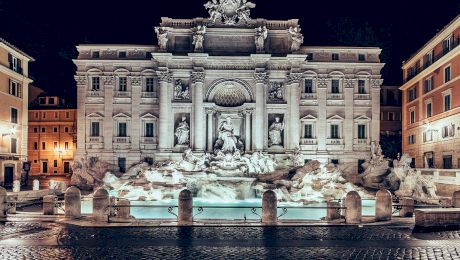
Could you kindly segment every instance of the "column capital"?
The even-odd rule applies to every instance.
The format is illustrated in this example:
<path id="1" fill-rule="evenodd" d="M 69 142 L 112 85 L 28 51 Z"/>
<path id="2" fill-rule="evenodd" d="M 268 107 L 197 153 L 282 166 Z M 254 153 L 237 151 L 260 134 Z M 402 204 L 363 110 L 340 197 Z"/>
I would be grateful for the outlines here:
<path id="1" fill-rule="evenodd" d="M 87 76 L 74 76 L 75 81 L 76 79 L 77 85 L 86 85 L 87 83 Z"/>
<path id="2" fill-rule="evenodd" d="M 349 78 L 345 78 L 344 80 L 344 84 L 345 88 L 354 88 L 358 80 L 356 79 Z"/>
<path id="3" fill-rule="evenodd" d="M 141 86 L 142 84 L 142 78 L 139 76 L 132 76 L 128 77 L 130 78 L 131 85 L 134 86 Z"/>
<path id="4" fill-rule="evenodd" d="M 104 85 L 114 85 L 115 83 L 115 77 L 113 76 L 103 76 L 102 78 Z"/>
<path id="5" fill-rule="evenodd" d="M 371 79 L 371 87 L 374 88 L 380 88 L 383 83 L 384 80 L 382 79 Z"/>
<path id="6" fill-rule="evenodd" d="M 320 88 L 327 88 L 328 84 L 328 78 L 326 77 L 318 77 L 317 82 L 317 87 Z"/>
<path id="7" fill-rule="evenodd" d="M 172 82 L 172 73 L 169 71 L 157 71 L 157 75 L 158 75 L 160 83 L 161 82 L 168 82 L 168 83 Z"/>
<path id="8" fill-rule="evenodd" d="M 248 109 L 244 111 L 245 114 L 250 116 L 251 115 L 254 113 L 254 109 Z"/>
<path id="9" fill-rule="evenodd" d="M 254 78 L 257 84 L 258 83 L 262 83 L 266 84 L 269 79 L 269 76 L 267 72 L 263 71 L 265 72 L 254 72 Z"/>
<path id="10" fill-rule="evenodd" d="M 287 83 L 289 84 L 300 83 L 301 79 L 302 81 L 303 75 L 302 73 L 295 73 L 291 72 L 287 77 Z"/>
<path id="11" fill-rule="evenodd" d="M 215 113 L 215 110 L 211 108 L 206 108 L 205 113 L 209 115 L 211 115 Z"/>
<path id="12" fill-rule="evenodd" d="M 205 72 L 203 71 L 195 71 L 191 73 L 191 82 L 192 84 L 199 83 L 204 83 L 205 77 Z"/>

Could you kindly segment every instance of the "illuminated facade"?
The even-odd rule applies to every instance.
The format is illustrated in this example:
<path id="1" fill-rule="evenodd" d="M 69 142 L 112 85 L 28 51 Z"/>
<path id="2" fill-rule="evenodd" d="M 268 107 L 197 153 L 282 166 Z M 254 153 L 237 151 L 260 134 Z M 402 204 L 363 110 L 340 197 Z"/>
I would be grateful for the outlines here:
<path id="1" fill-rule="evenodd" d="M 428 42 L 403 65 L 403 71 L 404 83 L 401 89 L 403 93 L 403 152 L 409 153 L 414 158 L 413 165 L 419 168 L 443 168 L 447 169 L 460 167 L 460 46 L 460 16 L 457 17 Z"/>
<path id="2" fill-rule="evenodd" d="M 28 86 L 32 81 L 28 76 L 29 62 L 34 61 L 33 58 L 23 52 L 8 42 L 0 38 L 0 137 L 0 185 L 10 187 L 14 180 L 20 180 L 23 167 L 23 162 L 27 162 L 27 134 L 28 116 L 27 112 L 28 108 Z"/>
<path id="3" fill-rule="evenodd" d="M 70 180 L 71 170 L 71 163 L 74 158 L 74 154 L 76 147 L 76 109 L 66 107 L 62 99 L 52 96 L 41 96 L 29 107 L 29 129 L 28 134 L 29 138 L 28 151 L 28 159 L 31 163 L 30 180 L 38 178 L 39 179 Z"/>

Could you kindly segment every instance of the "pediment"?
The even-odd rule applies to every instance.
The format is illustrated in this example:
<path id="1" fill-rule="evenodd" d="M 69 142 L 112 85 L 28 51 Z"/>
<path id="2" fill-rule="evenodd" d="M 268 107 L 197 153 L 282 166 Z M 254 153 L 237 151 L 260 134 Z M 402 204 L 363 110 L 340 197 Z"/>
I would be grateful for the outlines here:
<path id="1" fill-rule="evenodd" d="M 326 120 L 331 121 L 343 121 L 344 119 L 344 118 L 338 115 L 335 115 L 330 117 Z"/>
<path id="2" fill-rule="evenodd" d="M 131 117 L 129 114 L 125 113 L 119 113 L 115 115 L 114 114 L 113 118 L 119 118 L 130 119 Z"/>
<path id="3" fill-rule="evenodd" d="M 143 116 L 142 114 L 140 118 L 143 119 L 159 119 L 154 115 L 153 114 L 146 112 L 148 113 L 144 113 Z"/>
<path id="4" fill-rule="evenodd" d="M 94 112 L 89 114 L 85 117 L 90 118 L 104 118 L 104 115 L 103 114 L 96 112 Z"/>
<path id="5" fill-rule="evenodd" d="M 368 117 L 364 115 L 361 115 L 357 117 L 353 120 L 358 121 L 371 121 L 371 118 Z"/>
<path id="6" fill-rule="evenodd" d="M 317 119 L 316 117 L 310 114 L 308 114 L 308 115 L 302 118 L 301 119 L 301 120 L 308 121 L 316 121 Z"/>

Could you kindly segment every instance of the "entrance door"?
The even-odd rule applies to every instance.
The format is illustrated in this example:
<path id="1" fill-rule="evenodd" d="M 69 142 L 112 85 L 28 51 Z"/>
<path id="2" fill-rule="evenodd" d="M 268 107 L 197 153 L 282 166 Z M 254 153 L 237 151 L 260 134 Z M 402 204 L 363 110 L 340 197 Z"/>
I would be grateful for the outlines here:
<path id="1" fill-rule="evenodd" d="M 10 166 L 5 166 L 4 171 L 4 186 L 7 187 L 11 187 L 13 186 L 14 176 L 14 167 Z"/>

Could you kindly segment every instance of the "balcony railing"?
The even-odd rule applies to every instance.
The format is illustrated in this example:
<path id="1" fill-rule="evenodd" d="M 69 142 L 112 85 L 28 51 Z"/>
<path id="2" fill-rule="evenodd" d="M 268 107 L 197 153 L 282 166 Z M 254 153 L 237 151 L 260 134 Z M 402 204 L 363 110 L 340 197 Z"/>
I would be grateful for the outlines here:
<path id="1" fill-rule="evenodd" d="M 114 143 L 122 143 L 120 144 L 130 143 L 130 137 L 114 137 Z"/>
<path id="2" fill-rule="evenodd" d="M 447 54 L 449 53 L 459 45 L 460 45 L 460 38 L 455 38 L 452 42 L 450 49 L 444 49 L 439 53 L 434 55 L 431 61 L 424 62 L 423 66 L 422 67 L 418 67 L 409 72 L 409 73 L 405 79 L 404 78 L 404 83 L 408 82 L 416 76 L 434 63 L 439 60 Z"/>
<path id="3" fill-rule="evenodd" d="M 87 143 L 102 143 L 103 141 L 103 137 L 97 136 L 99 137 L 87 137 Z"/>
<path id="4" fill-rule="evenodd" d="M 327 143 L 325 144 L 330 145 L 343 145 L 344 143 L 344 139 L 327 139 Z"/>
<path id="5" fill-rule="evenodd" d="M 354 94 L 354 99 L 357 100 L 369 100 L 370 98 L 370 94 Z"/>
<path id="6" fill-rule="evenodd" d="M 317 139 L 303 138 L 300 140 L 300 144 L 303 145 L 316 145 L 317 143 Z"/>
<path id="7" fill-rule="evenodd" d="M 370 145 L 370 140 L 368 139 L 354 139 L 354 144 L 357 145 Z"/>
<path id="8" fill-rule="evenodd" d="M 131 97 L 131 92 L 123 91 L 119 91 L 115 92 L 115 97 L 123 97 L 121 98 Z"/>
<path id="9" fill-rule="evenodd" d="M 90 90 L 92 91 L 88 91 L 87 94 L 88 97 L 103 97 L 103 95 L 104 95 L 102 91 L 98 90 Z"/>
<path id="10" fill-rule="evenodd" d="M 141 139 L 141 143 L 146 144 L 157 144 L 157 137 L 142 137 Z"/>
<path id="11" fill-rule="evenodd" d="M 145 98 L 153 98 L 157 97 L 157 92 L 142 92 L 142 97 Z"/>
<path id="12" fill-rule="evenodd" d="M 315 93 L 302 93 L 301 96 L 302 99 L 317 99 L 317 94 Z"/>
<path id="13" fill-rule="evenodd" d="M 343 94 L 339 93 L 331 93 L 327 95 L 327 99 L 332 100 L 343 100 Z"/>

